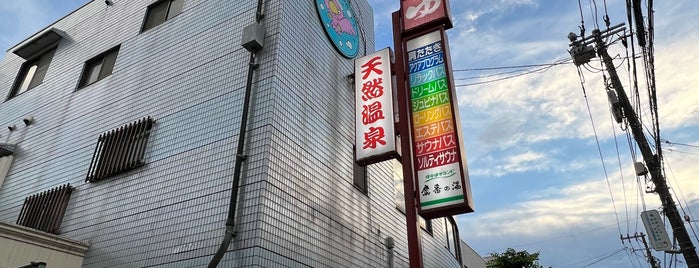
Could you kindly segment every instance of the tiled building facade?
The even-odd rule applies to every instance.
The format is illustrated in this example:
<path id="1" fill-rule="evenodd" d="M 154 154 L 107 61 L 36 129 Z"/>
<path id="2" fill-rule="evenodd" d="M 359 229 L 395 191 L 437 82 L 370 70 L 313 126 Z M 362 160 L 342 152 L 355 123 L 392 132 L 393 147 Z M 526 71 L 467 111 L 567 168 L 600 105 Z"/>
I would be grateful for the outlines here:
<path id="1" fill-rule="evenodd" d="M 0 96 L 7 96 L 0 105 L 0 190 L 0 221 L 38 228 L 89 245 L 82 267 L 201 267 L 209 263 L 224 234 L 240 127 L 250 54 L 241 44 L 242 28 L 256 21 L 257 1 L 202 0 L 114 0 L 92 1 L 7 51 L 0 65 Z M 313 1 L 265 0 L 263 4 L 264 49 L 254 54 L 258 66 L 253 73 L 241 179 L 236 214 L 236 234 L 219 267 L 370 267 L 407 266 L 406 218 L 399 208 L 400 179 L 391 160 L 369 166 L 365 172 L 353 166 L 354 96 L 352 81 L 353 60 L 341 56 L 327 39 Z M 459 267 L 458 237 L 452 220 L 441 218 L 424 225 L 422 239 L 425 267 Z M 359 55 L 374 51 L 373 11 L 366 0 L 350 1 L 362 30 Z M 40 208 L 31 201 L 51 204 L 53 211 L 65 208 L 64 213 L 42 214 L 50 208 Z M 69 184 L 69 191 L 55 199 L 50 191 Z M 42 217 L 58 218 L 58 225 L 41 225 Z M 390 236 L 396 243 L 391 251 L 385 243 Z"/>

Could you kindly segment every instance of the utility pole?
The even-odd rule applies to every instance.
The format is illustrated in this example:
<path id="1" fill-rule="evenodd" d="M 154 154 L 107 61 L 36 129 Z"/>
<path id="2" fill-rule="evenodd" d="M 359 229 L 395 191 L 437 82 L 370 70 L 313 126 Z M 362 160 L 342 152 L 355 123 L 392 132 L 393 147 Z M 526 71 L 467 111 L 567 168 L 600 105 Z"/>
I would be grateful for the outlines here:
<path id="1" fill-rule="evenodd" d="M 648 260 L 648 261 L 651 265 L 652 268 L 661 268 L 654 257 L 652 255 L 645 238 L 645 234 L 641 233 L 639 234 L 637 233 L 632 236 L 630 235 L 625 236 L 627 237 L 621 236 L 621 239 L 623 244 L 623 240 L 630 240 L 634 237 L 637 241 L 639 237 L 640 238 L 641 238 Z"/>
<path id="2" fill-rule="evenodd" d="M 653 153 L 643 131 L 643 127 L 624 90 L 615 68 L 612 60 L 607 51 L 607 45 L 604 41 L 604 39 L 625 30 L 624 24 L 622 23 L 609 28 L 603 32 L 598 29 L 593 30 L 591 37 L 584 37 L 580 40 L 577 40 L 577 36 L 573 33 L 568 36 L 571 42 L 571 54 L 576 65 L 580 65 L 589 62 L 589 53 L 592 48 L 588 46 L 594 43 L 597 54 L 605 65 L 611 81 L 611 88 L 615 91 L 618 98 L 618 103 L 612 103 L 613 107 L 617 104 L 623 117 L 627 119 L 630 128 L 651 176 L 651 179 L 655 186 L 655 190 L 658 194 L 662 202 L 663 210 L 672 228 L 674 236 L 677 240 L 688 267 L 693 268 L 699 268 L 699 258 L 669 190 L 665 179 L 663 176 L 661 166 L 658 155 Z M 616 122 L 621 122 L 620 117 Z"/>

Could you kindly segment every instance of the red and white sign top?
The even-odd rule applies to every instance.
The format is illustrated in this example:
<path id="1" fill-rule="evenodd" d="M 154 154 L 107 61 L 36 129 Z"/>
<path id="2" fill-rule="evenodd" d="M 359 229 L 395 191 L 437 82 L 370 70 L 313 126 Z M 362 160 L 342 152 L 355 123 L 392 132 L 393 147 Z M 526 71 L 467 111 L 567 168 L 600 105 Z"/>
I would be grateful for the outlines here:
<path id="1" fill-rule="evenodd" d="M 404 33 L 424 25 L 441 24 L 447 29 L 451 28 L 452 26 L 449 10 L 449 5 L 448 0 L 403 0 L 401 3 L 401 8 Z"/>

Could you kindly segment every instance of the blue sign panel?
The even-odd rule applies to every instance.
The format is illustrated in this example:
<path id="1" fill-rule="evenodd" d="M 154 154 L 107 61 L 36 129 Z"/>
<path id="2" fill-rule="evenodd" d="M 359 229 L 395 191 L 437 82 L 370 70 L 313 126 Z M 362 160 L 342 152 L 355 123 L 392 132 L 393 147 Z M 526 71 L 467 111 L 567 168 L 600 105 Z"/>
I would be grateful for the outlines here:
<path id="1" fill-rule="evenodd" d="M 359 31 L 355 17 L 350 4 L 347 0 L 316 0 L 316 5 L 319 16 L 327 34 L 330 40 L 339 52 L 346 58 L 353 58 L 357 55 L 359 48 Z"/>

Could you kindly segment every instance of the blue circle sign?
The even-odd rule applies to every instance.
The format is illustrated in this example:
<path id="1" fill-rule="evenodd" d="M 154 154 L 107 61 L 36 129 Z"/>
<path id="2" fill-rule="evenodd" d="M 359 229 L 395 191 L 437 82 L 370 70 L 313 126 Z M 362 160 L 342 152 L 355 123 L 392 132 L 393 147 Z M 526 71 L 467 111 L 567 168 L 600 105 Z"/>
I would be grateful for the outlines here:
<path id="1" fill-rule="evenodd" d="M 316 5 L 318 13 L 326 33 L 330 40 L 339 52 L 346 58 L 353 58 L 357 55 L 359 48 L 359 29 L 353 12 L 350 3 L 346 0 L 316 0 Z"/>

